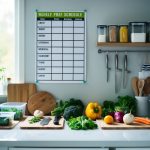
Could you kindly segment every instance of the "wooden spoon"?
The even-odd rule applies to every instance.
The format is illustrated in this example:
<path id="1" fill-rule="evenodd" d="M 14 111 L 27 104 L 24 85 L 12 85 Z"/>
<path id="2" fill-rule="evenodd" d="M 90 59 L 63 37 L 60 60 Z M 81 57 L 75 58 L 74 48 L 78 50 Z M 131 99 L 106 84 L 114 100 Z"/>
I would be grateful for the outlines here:
<path id="1" fill-rule="evenodd" d="M 138 84 L 139 96 L 142 96 L 143 89 L 145 82 L 145 80 L 141 79 L 139 79 L 138 82 Z"/>
<path id="2" fill-rule="evenodd" d="M 138 93 L 138 84 L 137 86 L 138 82 L 138 77 L 133 77 L 131 80 L 131 85 L 135 95 L 136 96 L 140 95 Z"/>

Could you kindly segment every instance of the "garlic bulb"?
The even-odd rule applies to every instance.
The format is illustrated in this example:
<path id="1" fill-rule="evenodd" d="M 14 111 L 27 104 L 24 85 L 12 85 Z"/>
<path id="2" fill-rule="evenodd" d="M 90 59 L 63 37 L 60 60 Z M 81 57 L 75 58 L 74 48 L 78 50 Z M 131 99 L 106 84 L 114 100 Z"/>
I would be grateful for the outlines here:
<path id="1" fill-rule="evenodd" d="M 125 124 L 129 124 L 133 123 L 134 119 L 134 115 L 133 115 L 130 113 L 126 114 L 123 116 L 123 121 Z"/>
<path id="2" fill-rule="evenodd" d="M 38 117 L 42 118 L 44 115 L 43 111 L 37 110 L 34 111 L 34 116 L 37 117 Z"/>

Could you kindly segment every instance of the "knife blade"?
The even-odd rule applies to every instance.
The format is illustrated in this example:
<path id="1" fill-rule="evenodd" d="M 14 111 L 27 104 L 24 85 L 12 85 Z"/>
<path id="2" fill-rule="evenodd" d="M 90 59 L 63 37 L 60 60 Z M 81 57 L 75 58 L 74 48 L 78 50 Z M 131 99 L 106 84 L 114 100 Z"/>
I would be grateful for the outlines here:
<path id="1" fill-rule="evenodd" d="M 115 93 L 118 93 L 120 88 L 121 78 L 121 74 L 122 70 L 120 67 L 119 69 L 118 62 L 119 64 L 118 55 L 116 51 L 115 58 Z"/>
<path id="2" fill-rule="evenodd" d="M 128 58 L 127 54 L 125 54 L 124 59 L 124 68 L 123 81 L 123 88 L 125 89 L 127 85 L 128 77 L 128 73 L 132 72 L 128 70 Z"/>
<path id="3" fill-rule="evenodd" d="M 40 125 L 44 126 L 45 125 L 46 125 L 50 122 L 51 118 L 49 117 L 47 117 L 43 119 L 40 123 Z"/>
<path id="4" fill-rule="evenodd" d="M 106 80 L 108 83 L 109 79 L 109 72 L 111 69 L 109 66 L 109 57 L 107 52 L 105 60 L 106 62 L 106 70 L 107 78 Z"/>

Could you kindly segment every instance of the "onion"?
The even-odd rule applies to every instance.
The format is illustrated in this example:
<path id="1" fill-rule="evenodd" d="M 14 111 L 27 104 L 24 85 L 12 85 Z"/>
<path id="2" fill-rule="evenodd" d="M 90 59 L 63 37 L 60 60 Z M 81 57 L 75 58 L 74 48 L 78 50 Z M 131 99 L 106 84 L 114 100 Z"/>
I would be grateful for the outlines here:
<path id="1" fill-rule="evenodd" d="M 123 123 L 123 120 L 124 112 L 115 112 L 114 117 L 116 122 Z"/>
<path id="2" fill-rule="evenodd" d="M 43 111 L 37 110 L 34 111 L 34 116 L 37 117 L 38 117 L 42 118 L 44 115 Z"/>
<path id="3" fill-rule="evenodd" d="M 126 124 L 130 124 L 133 123 L 134 119 L 134 115 L 133 115 L 130 113 L 126 114 L 125 114 L 123 118 L 123 122 Z"/>

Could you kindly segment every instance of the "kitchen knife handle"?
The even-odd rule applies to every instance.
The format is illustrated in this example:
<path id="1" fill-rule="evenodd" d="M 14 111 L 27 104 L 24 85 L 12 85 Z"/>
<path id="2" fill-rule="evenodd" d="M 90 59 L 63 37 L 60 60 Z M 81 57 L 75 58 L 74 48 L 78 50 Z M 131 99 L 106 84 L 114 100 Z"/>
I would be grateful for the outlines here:
<path id="1" fill-rule="evenodd" d="M 106 55 L 105 61 L 106 63 L 106 67 L 108 70 L 112 70 L 111 69 L 109 66 L 109 57 L 107 53 Z"/>
<path id="2" fill-rule="evenodd" d="M 53 120 L 54 125 L 59 125 L 59 121 L 61 117 L 62 116 L 55 116 L 54 121 Z"/>
<path id="3" fill-rule="evenodd" d="M 127 63 L 128 59 L 127 61 L 127 55 L 125 53 L 124 60 L 124 70 L 127 71 L 127 65 L 128 61 Z"/>
<path id="4" fill-rule="evenodd" d="M 119 63 L 118 56 L 117 52 L 116 51 L 115 58 L 115 69 L 119 71 L 122 71 L 122 69 L 118 67 L 118 61 Z"/>

